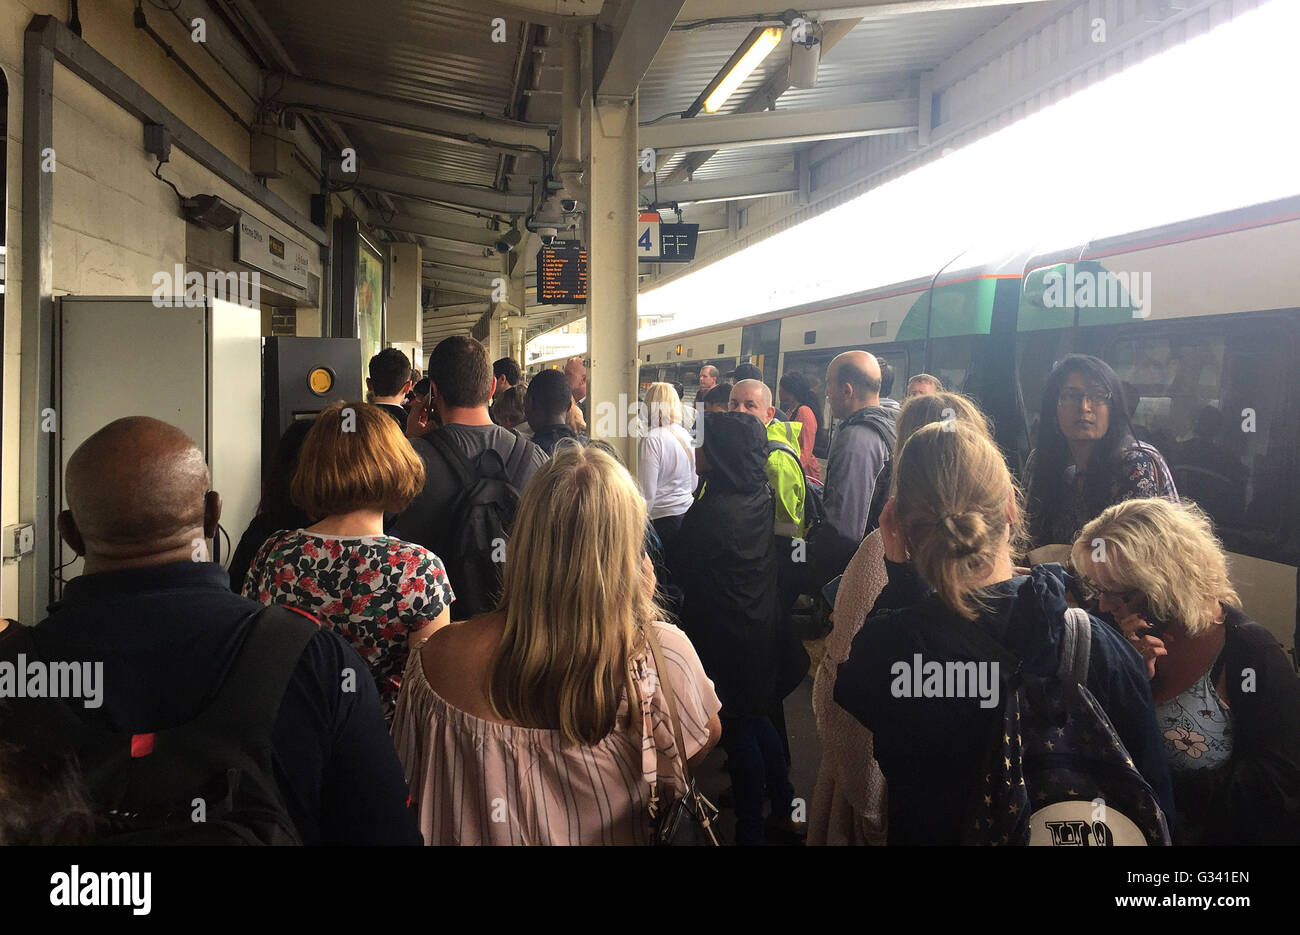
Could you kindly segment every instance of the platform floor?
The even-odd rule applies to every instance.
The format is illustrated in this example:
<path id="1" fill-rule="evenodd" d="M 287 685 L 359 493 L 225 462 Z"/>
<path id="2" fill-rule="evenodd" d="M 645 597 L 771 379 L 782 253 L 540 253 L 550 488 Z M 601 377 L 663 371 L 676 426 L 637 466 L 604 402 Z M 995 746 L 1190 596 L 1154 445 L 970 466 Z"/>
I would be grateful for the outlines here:
<path id="1" fill-rule="evenodd" d="M 796 797 L 804 800 L 806 810 L 810 808 L 821 754 L 811 704 L 812 678 L 811 674 L 785 699 L 784 706 L 792 759 L 790 774 Z M 719 794 L 730 785 L 730 779 L 723 767 L 725 755 L 720 744 L 709 755 L 697 771 L 697 780 L 702 792 L 717 805 Z M 733 844 L 735 818 L 733 809 L 722 808 L 719 816 L 718 829 L 721 844 Z M 808 645 L 811 657 L 814 646 Z"/>

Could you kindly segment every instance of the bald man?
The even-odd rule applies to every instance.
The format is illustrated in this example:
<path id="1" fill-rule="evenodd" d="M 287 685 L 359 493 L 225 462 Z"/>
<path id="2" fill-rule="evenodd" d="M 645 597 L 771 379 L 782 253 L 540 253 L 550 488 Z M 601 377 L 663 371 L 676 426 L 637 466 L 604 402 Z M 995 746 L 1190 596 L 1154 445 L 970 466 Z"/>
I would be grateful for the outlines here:
<path id="1" fill-rule="evenodd" d="M 91 729 L 115 732 L 132 751 L 132 776 L 148 775 L 151 788 L 164 790 L 156 800 L 129 786 L 133 810 L 155 815 L 176 808 L 190 815 L 194 796 L 219 796 L 206 802 L 209 823 L 221 815 L 219 789 L 228 769 L 241 765 L 215 753 L 199 762 L 184 750 L 244 750 L 242 790 L 262 783 L 284 812 L 280 826 L 306 844 L 421 843 L 418 828 L 406 804 L 407 788 L 364 662 L 344 641 L 306 615 L 261 605 L 231 592 L 226 571 L 207 559 L 207 540 L 217 534 L 221 497 L 211 489 L 203 455 L 183 431 L 152 418 L 132 417 L 113 422 L 87 439 L 69 459 L 65 487 L 68 506 L 58 517 L 58 530 L 69 547 L 84 560 L 84 572 L 64 586 L 63 597 L 28 635 L 35 654 L 47 662 L 88 660 L 103 665 L 102 705 L 92 708 L 74 703 L 70 710 Z M 209 740 L 181 742 L 195 718 L 235 718 L 237 698 L 271 698 L 223 732 L 220 721 L 208 721 Z M 174 729 L 157 762 L 135 752 L 142 738 Z M 236 809 L 250 805 L 242 793 L 234 795 Z M 269 757 L 257 752 L 259 742 L 270 746 Z"/>
<path id="2" fill-rule="evenodd" d="M 569 380 L 571 393 L 575 402 L 582 412 L 585 421 L 590 425 L 590 413 L 587 399 L 588 393 L 588 377 L 587 368 L 582 358 L 574 356 L 567 361 L 564 370 L 565 375 Z"/>
<path id="3" fill-rule="evenodd" d="M 805 487 L 802 465 L 799 459 L 799 439 L 800 423 L 776 422 L 771 389 L 759 380 L 745 379 L 735 385 L 730 394 L 729 409 L 755 416 L 765 427 L 769 444 L 769 450 L 766 471 L 776 499 L 775 534 L 788 540 L 781 544 L 786 554 L 790 554 L 789 539 L 804 536 L 805 502 Z"/>
<path id="4" fill-rule="evenodd" d="M 896 438 L 895 411 L 880 405 L 881 371 L 876 357 L 864 351 L 849 351 L 836 356 L 827 368 L 826 391 L 833 417 L 840 421 L 834 431 L 827 466 L 822 521 L 813 544 L 814 586 L 820 587 L 843 572 L 864 536 L 876 478 L 891 453 Z"/>

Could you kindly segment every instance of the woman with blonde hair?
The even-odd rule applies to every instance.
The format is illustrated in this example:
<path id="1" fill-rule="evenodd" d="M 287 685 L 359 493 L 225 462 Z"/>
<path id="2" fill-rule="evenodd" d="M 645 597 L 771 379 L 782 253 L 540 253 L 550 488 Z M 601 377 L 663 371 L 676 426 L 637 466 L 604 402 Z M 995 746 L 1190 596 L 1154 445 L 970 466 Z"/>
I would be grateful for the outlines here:
<path id="1" fill-rule="evenodd" d="M 336 630 L 366 661 L 377 686 L 385 715 L 391 718 L 409 646 L 423 639 L 435 626 L 447 622 L 454 595 L 440 558 L 426 548 L 384 534 L 384 515 L 402 511 L 423 488 L 425 468 L 393 418 L 371 403 L 336 403 L 319 413 L 303 442 L 289 492 L 294 503 L 308 516 L 322 518 L 309 527 L 276 532 L 262 544 L 245 579 L 243 595 L 266 604 L 288 605 L 314 614 L 326 628 Z"/>
<path id="2" fill-rule="evenodd" d="M 1059 672 L 1066 628 L 1066 576 L 1058 564 L 1035 567 L 1028 576 L 1016 575 L 1011 556 L 1021 537 L 1020 495 L 1003 457 L 982 426 L 956 420 L 922 426 L 910 436 L 896 460 L 895 494 L 881 515 L 880 529 L 888 580 L 838 673 L 834 699 L 872 732 L 875 757 L 888 783 L 888 840 L 890 844 L 954 844 L 962 841 L 967 810 L 982 776 L 994 724 L 1002 715 L 997 697 L 969 691 L 914 696 L 900 674 L 917 665 L 957 663 L 973 658 L 963 628 L 976 628 L 1019 661 L 1021 672 L 1047 678 Z M 1115 630 L 1089 617 L 1090 663 L 1083 683 L 1107 713 L 1119 737 L 1167 815 L 1172 807 L 1169 773 L 1154 720 L 1150 691 L 1138 659 Z"/>
<path id="3" fill-rule="evenodd" d="M 822 752 L 813 799 L 809 811 L 808 845 L 882 845 L 886 843 L 886 785 L 879 766 L 873 758 L 871 733 L 833 701 L 838 666 L 846 660 L 853 640 L 886 583 L 883 543 L 878 528 L 866 536 L 844 573 L 835 600 L 832 629 L 814 677 L 812 701 Z M 960 420 L 989 430 L 987 418 L 971 400 L 961 394 L 945 392 L 909 398 L 898 415 L 895 451 L 900 451 L 909 437 L 923 425 L 948 420 Z M 889 482 L 880 480 L 887 502 Z"/>
<path id="4" fill-rule="evenodd" d="M 682 727 L 688 763 L 699 762 L 720 737 L 720 703 L 689 640 L 680 630 L 661 621 L 654 600 L 655 579 L 644 550 L 645 507 L 628 472 L 599 449 L 567 444 L 560 446 L 524 489 L 507 553 L 502 600 L 496 610 L 437 630 L 409 660 L 392 732 L 427 844 L 649 844 L 648 806 L 653 793 L 666 803 L 681 787 L 679 758 L 668 713 L 667 690 L 671 690 Z M 667 669 L 661 686 L 648 639 L 657 637 Z"/>
<path id="5" fill-rule="evenodd" d="M 1300 839 L 1300 682 L 1276 637 L 1245 614 L 1228 575 L 1226 557 L 1208 516 L 1196 505 L 1145 498 L 1114 504 L 1085 526 L 1071 553 L 1084 585 L 1144 658 L 1152 684 L 1156 715 L 1172 771 L 1178 815 L 1178 843 L 1223 844 L 1294 843 Z"/>
<path id="6" fill-rule="evenodd" d="M 691 505 L 696 482 L 695 452 L 690 435 L 682 425 L 682 403 L 676 391 L 669 383 L 656 382 L 650 385 L 644 396 L 645 419 L 644 434 L 639 443 L 637 484 L 645 500 L 648 515 L 662 544 L 667 550 L 680 528 L 683 517 Z"/>

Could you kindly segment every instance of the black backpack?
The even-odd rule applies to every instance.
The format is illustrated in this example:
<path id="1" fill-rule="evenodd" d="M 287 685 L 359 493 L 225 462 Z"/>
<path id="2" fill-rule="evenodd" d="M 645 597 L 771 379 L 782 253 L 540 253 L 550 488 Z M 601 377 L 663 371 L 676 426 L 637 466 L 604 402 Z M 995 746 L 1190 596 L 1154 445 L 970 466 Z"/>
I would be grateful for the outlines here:
<path id="1" fill-rule="evenodd" d="M 307 644 L 320 628 L 311 617 L 274 605 L 257 612 L 244 629 L 242 642 L 226 675 L 209 704 L 190 722 L 153 733 L 129 735 L 96 729 L 83 723 L 64 701 L 28 699 L 13 712 L 21 717 L 24 741 L 74 751 L 96 820 L 96 845 L 295 845 L 303 843 L 282 801 L 273 766 L 272 739 L 283 695 Z M 21 653 L 37 659 L 36 648 L 26 628 L 19 626 L 0 637 L 0 659 L 13 660 Z"/>
<path id="2" fill-rule="evenodd" d="M 935 616 L 971 650 L 976 659 L 998 661 L 1002 709 L 964 819 L 961 843 L 980 845 L 1109 846 L 1170 844 L 1166 819 L 1152 788 L 1139 772 L 1105 711 L 1085 685 L 1091 657 L 1091 620 L 1085 611 L 1073 609 L 1066 611 L 1058 672 L 1046 678 L 1021 671 L 1020 660 L 975 623 L 959 622 L 947 615 Z"/>
<path id="3" fill-rule="evenodd" d="M 494 609 L 501 592 L 505 542 L 513 525 L 520 498 L 521 485 L 518 480 L 523 462 L 528 452 L 529 442 L 516 433 L 514 446 L 506 459 L 493 447 L 484 450 L 471 462 L 437 430 L 424 436 L 453 470 L 459 484 L 459 491 L 452 503 L 435 550 L 443 562 L 456 598 L 452 606 L 452 619 L 462 620 Z"/>

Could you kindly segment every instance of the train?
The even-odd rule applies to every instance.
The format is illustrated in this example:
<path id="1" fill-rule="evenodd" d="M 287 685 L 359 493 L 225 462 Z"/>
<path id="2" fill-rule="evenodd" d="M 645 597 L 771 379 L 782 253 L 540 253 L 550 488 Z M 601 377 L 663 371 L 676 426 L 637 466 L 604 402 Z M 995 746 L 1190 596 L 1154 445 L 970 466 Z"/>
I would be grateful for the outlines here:
<path id="1" fill-rule="evenodd" d="M 1300 301 L 1300 195 L 1069 246 L 969 250 L 929 276 L 764 314 L 643 340 L 639 345 L 640 384 L 662 381 L 682 384 L 686 401 L 693 402 L 701 366 L 714 365 L 724 377 L 741 362 L 755 363 L 775 390 L 782 374 L 801 370 L 821 397 L 828 362 L 843 350 L 866 349 L 894 368 L 894 396 L 901 397 L 912 374 L 924 372 L 976 400 L 993 421 L 997 441 L 1020 477 L 1032 447 L 1042 391 L 1054 363 L 1072 351 L 1104 358 L 1126 383 L 1135 432 L 1162 450 L 1181 495 L 1208 511 L 1230 556 L 1232 577 L 1248 613 L 1274 633 L 1295 658 L 1300 619 L 1296 601 L 1300 558 L 1300 502 L 1296 481 L 1300 458 Z M 829 433 L 819 430 L 817 452 L 824 457 Z M 528 371 L 564 364 L 561 360 L 534 362 Z"/>

